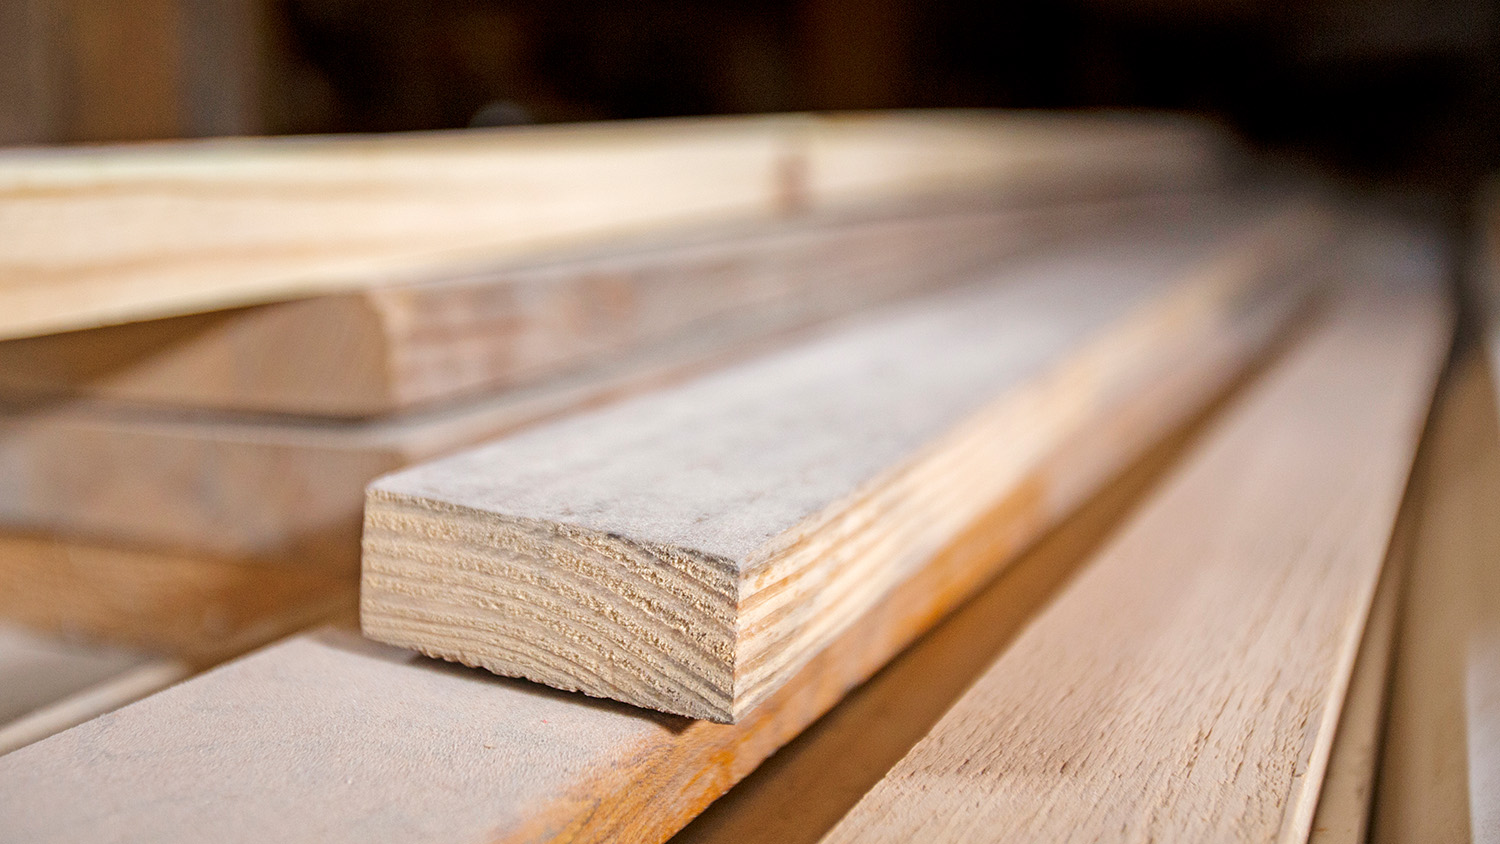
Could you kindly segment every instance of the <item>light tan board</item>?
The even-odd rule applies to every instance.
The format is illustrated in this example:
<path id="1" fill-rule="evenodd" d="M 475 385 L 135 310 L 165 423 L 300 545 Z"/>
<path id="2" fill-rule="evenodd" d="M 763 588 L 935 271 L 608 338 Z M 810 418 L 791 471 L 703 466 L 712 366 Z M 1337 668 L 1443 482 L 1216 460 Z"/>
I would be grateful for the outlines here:
<path id="1" fill-rule="evenodd" d="M 1500 530 L 1500 429 L 1491 377 L 1478 347 L 1458 357 L 1446 400 L 1439 407 L 1430 437 L 1432 465 L 1416 539 L 1402 615 L 1371 839 L 1375 842 L 1421 841 L 1442 844 L 1480 840 L 1478 822 L 1494 804 L 1492 792 L 1473 790 L 1494 757 L 1470 756 L 1493 723 L 1493 710 L 1473 706 L 1465 688 L 1484 678 L 1485 635 L 1500 617 Z"/>
<path id="2" fill-rule="evenodd" d="M 1350 292 L 1313 334 L 1248 392 L 1166 486 L 988 670 L 942 720 L 828 835 L 824 841 L 1304 841 L 1307 837 L 1345 691 L 1437 375 L 1448 351 L 1452 313 L 1440 294 L 1438 261 L 1413 262 L 1399 251 L 1380 249 L 1391 290 Z"/>
<path id="3" fill-rule="evenodd" d="M 359 524 L 365 485 L 374 478 L 420 460 L 433 458 L 542 420 L 652 389 L 789 341 L 787 321 L 748 319 L 703 326 L 579 371 L 462 405 L 390 418 L 344 422 L 155 413 L 83 402 L 48 405 L 0 417 L 0 522 L 18 530 L 56 533 L 76 539 L 230 557 L 287 558 L 345 572 L 357 568 Z M 1125 209 L 1071 209 L 1037 212 L 1000 251 L 1016 254 L 1069 249 L 1107 235 Z M 1136 207 L 1159 227 L 1181 226 L 1194 217 L 1222 217 L 1234 206 L 1213 203 L 1174 210 L 1152 203 Z M 865 299 L 845 285 L 828 278 L 830 286 L 851 290 L 841 301 L 812 299 L 802 304 L 825 315 L 858 307 Z M 1055 245 L 1024 249 L 1039 232 L 1072 228 L 1074 233 Z M 997 271 L 982 269 L 929 283 L 947 287 Z M 880 282 L 865 275 L 854 289 L 868 280 L 872 296 Z"/>
<path id="4" fill-rule="evenodd" d="M 498 267 L 454 277 L 242 309 L 0 342 L 0 394 L 16 401 L 29 397 L 85 396 L 140 404 L 326 416 L 368 416 L 530 384 L 693 333 L 730 338 L 766 334 L 907 294 L 937 288 L 1026 245 L 1123 215 L 1179 212 L 1184 202 L 1123 202 L 1003 209 L 995 201 L 971 197 L 874 214 L 815 215 L 797 223 L 766 223 L 719 228 L 677 241 L 619 247 L 602 254 L 561 256 L 528 267 Z"/>
<path id="5" fill-rule="evenodd" d="M 492 671 L 674 713 L 732 722 L 777 688 L 840 631 L 998 502 L 1021 492 L 1017 485 L 1099 409 L 1200 334 L 1226 330 L 1284 274 L 1287 260 L 1325 243 L 1323 217 L 1278 205 L 1276 212 L 1166 235 L 1139 232 L 1019 264 L 986 283 L 933 298 L 691 383 L 552 424 L 376 481 L 365 504 L 361 625 L 369 637 Z"/>
<path id="6" fill-rule="evenodd" d="M 1222 136 L 1203 125 L 1146 117 L 935 112 L 822 117 L 803 115 L 678 120 L 351 138 L 206 141 L 78 150 L 26 150 L 0 156 L 0 337 L 25 336 L 375 286 L 427 271 L 436 264 L 481 264 L 541 251 L 696 224 L 782 217 L 822 208 L 895 200 L 956 189 L 1022 193 L 1173 188 L 1216 176 Z"/>
<path id="7" fill-rule="evenodd" d="M 219 841 L 405 842 L 663 841 L 976 590 L 1105 479 L 1202 406 L 1261 353 L 1277 325 L 1270 320 L 1205 337 L 1135 391 L 1105 406 L 1021 487 L 898 589 L 892 590 L 737 726 L 690 720 L 562 693 L 331 634 L 294 638 L 116 713 L 0 759 L 0 826 L 34 841 L 116 840 L 169 842 L 206 837 Z"/>
<path id="8" fill-rule="evenodd" d="M 132 647 L 174 657 L 199 667 L 208 667 L 273 640 L 339 616 L 357 617 L 357 579 L 351 574 L 335 575 L 304 567 L 199 558 L 29 536 L 0 534 L 0 618 L 43 632 Z"/>

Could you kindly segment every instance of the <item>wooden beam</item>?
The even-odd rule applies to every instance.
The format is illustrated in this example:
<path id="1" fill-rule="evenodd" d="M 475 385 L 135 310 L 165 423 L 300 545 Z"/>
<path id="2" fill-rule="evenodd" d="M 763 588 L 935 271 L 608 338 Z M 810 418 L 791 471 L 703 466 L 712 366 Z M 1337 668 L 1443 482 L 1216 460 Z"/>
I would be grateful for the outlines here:
<path id="1" fill-rule="evenodd" d="M 1357 276 L 1325 322 L 1245 395 L 1171 481 L 1111 544 L 1030 626 L 939 723 L 823 841 L 995 841 L 1071 839 L 1301 841 L 1307 837 L 1346 687 L 1437 376 L 1448 350 L 1453 315 L 1439 288 L 1443 262 L 1404 243 L 1368 245 L 1383 266 L 1351 268 Z"/>
<path id="2" fill-rule="evenodd" d="M 1181 188 L 1216 176 L 1222 137 L 1204 125 L 1160 118 L 1083 115 L 1050 116 L 938 112 L 819 117 L 802 115 L 678 120 L 351 138 L 211 141 L 86 150 L 31 150 L 0 155 L 0 337 L 17 337 L 371 287 L 429 272 L 434 265 L 475 266 L 548 250 L 697 224 L 783 217 L 812 210 L 907 199 L 954 190 L 1061 195 Z"/>
<path id="3" fill-rule="evenodd" d="M 172 407 L 346 417 L 372 416 L 533 384 L 695 332 L 719 336 L 748 336 L 796 327 L 862 306 L 944 286 L 1020 248 L 1129 214 L 1169 213 L 1190 201 L 1123 202 L 1022 207 L 966 199 L 896 212 L 816 215 L 802 221 L 735 226 L 593 254 L 555 256 L 531 266 L 481 268 L 459 276 L 255 307 L 0 342 L 0 394 L 13 401 L 78 397 Z"/>
<path id="4" fill-rule="evenodd" d="M 365 507 L 360 618 L 366 636 L 464 664 L 691 717 L 733 722 L 786 681 L 823 646 L 998 501 L 1018 496 L 1052 517 L 1051 502 L 1018 484 L 1112 397 L 1128 391 L 1197 333 L 1233 329 L 1235 314 L 1261 298 L 1288 265 L 1322 243 L 1323 217 L 1276 207 L 1277 213 L 1170 235 L 1138 229 L 1079 249 L 1019 263 L 984 284 L 936 297 L 719 374 L 398 473 L 371 484 Z"/>
<path id="5" fill-rule="evenodd" d="M 171 842 L 180 831 L 287 841 L 354 842 L 389 835 L 453 842 L 664 840 L 974 592 L 1054 523 L 1024 501 L 1008 500 L 938 554 L 935 562 L 889 593 L 737 726 L 656 714 L 423 659 L 411 653 L 329 633 L 292 639 L 0 760 L 0 826 L 37 841 L 70 841 L 110 834 Z M 1264 350 L 1275 325 L 1253 330 L 1204 335 L 1138 390 L 1105 406 L 1023 485 L 1068 507 L 1203 404 Z M 371 724 L 400 724 L 400 729 L 371 733 Z"/>

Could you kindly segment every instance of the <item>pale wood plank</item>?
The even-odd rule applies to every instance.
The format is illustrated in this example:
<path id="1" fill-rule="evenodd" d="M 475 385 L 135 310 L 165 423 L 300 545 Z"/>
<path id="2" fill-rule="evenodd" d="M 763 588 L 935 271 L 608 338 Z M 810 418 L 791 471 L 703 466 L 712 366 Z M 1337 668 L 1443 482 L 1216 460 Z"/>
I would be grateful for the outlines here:
<path id="1" fill-rule="evenodd" d="M 1128 214 L 1170 213 L 1185 202 L 1114 202 L 1019 208 L 972 197 L 878 213 L 812 215 L 804 221 L 721 227 L 672 241 L 643 242 L 594 254 L 557 255 L 532 265 L 495 267 L 453 277 L 250 308 L 0 342 L 0 393 L 14 401 L 32 397 L 84 396 L 141 404 L 327 416 L 368 416 L 405 410 L 413 406 L 532 384 L 692 332 L 731 335 L 773 332 L 915 292 L 936 289 L 1018 248 Z"/>
<path id="2" fill-rule="evenodd" d="M 1022 263 L 986 285 L 954 292 L 697 381 L 518 435 L 376 481 L 366 499 L 361 614 L 366 636 L 465 664 L 679 714 L 732 722 L 784 682 L 822 646 L 997 501 L 1017 493 L 1015 485 L 1111 396 L 1127 391 L 1187 337 L 1222 327 L 1320 239 L 1321 218 L 1304 209 L 1164 237 L 1137 230 L 1081 250 Z"/>
<path id="3" fill-rule="evenodd" d="M 435 262 L 461 266 L 691 224 L 783 217 L 813 209 L 878 202 L 955 189 L 1066 192 L 1177 187 L 1215 176 L 1222 137 L 1206 126 L 1174 120 L 1100 115 L 1055 116 L 936 112 L 835 117 L 800 115 L 679 120 L 357 138 L 233 140 L 86 150 L 10 152 L 0 162 L 0 337 L 23 336 L 375 286 L 427 271 Z"/>
<path id="4" fill-rule="evenodd" d="M 901 587 L 892 591 L 737 726 L 694 721 L 570 695 L 330 634 L 298 637 L 0 760 L 0 824 L 31 840 L 69 841 L 101 837 L 171 842 L 186 834 L 222 841 L 430 841 L 461 842 L 664 840 L 974 591 L 1054 523 L 1036 502 L 1051 499 L 1063 511 L 1213 396 L 1265 348 L 1279 323 L 1249 320 L 1237 330 L 1203 336 L 1139 389 L 1100 409 L 1030 480 Z M 377 733 L 354 725 L 400 725 Z"/>
<path id="5" fill-rule="evenodd" d="M 1452 314 L 1439 292 L 1440 261 L 1413 262 L 1398 250 L 1378 251 L 1393 267 L 1368 267 L 1391 288 L 1351 290 L 1322 326 L 1245 396 L 1169 483 L 1112 543 L 1034 622 L 928 735 L 835 828 L 824 841 L 1306 840 L 1345 690 L 1437 375 L 1448 348 Z"/>

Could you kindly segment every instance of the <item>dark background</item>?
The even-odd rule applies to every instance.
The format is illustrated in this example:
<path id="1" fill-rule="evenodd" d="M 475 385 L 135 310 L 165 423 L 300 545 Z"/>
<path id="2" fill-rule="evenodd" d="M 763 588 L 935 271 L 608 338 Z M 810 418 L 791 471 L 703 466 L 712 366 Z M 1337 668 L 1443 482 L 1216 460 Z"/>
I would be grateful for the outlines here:
<path id="1" fill-rule="evenodd" d="M 1500 160 L 1500 18 L 1496 5 L 1455 0 L 1298 0 L 1279 4 L 1229 0 L 1057 0 L 1053 2 L 983 3 L 966 0 L 712 0 L 692 3 L 676 0 L 509 2 L 502 0 L 0 0 L 0 142 L 13 144 L 239 134 L 414 130 L 493 124 L 800 110 L 951 106 L 1048 108 L 1141 107 L 1189 110 L 1222 119 L 1262 148 L 1320 161 L 1353 179 L 1415 184 L 1461 197 Z"/>

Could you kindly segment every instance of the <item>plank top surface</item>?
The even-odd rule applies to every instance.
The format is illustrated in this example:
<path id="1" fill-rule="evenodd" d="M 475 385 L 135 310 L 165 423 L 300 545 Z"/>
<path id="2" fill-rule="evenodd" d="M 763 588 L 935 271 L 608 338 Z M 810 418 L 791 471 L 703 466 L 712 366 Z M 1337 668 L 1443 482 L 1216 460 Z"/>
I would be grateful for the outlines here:
<path id="1" fill-rule="evenodd" d="M 851 811 L 825 841 L 1305 840 L 1352 665 L 1436 379 L 1448 348 L 1452 313 L 1437 290 L 1438 265 L 1378 249 L 1396 265 L 1375 271 L 1408 289 L 1350 293 L 1324 324 L 1230 408 L 1204 444 L 1085 571 L 1048 607 L 920 743 Z"/>

